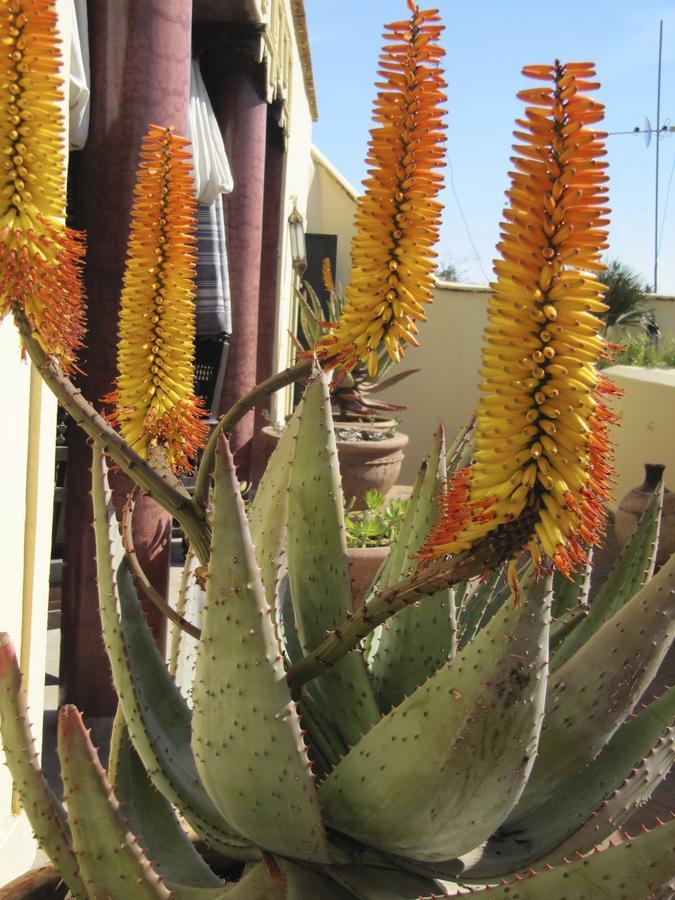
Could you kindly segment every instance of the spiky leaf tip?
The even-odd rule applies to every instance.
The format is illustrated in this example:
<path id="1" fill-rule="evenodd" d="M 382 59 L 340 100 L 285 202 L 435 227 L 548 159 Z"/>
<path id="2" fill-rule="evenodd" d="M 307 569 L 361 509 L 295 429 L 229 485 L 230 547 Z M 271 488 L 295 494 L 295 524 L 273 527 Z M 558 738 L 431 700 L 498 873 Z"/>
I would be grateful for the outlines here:
<path id="1" fill-rule="evenodd" d="M 194 395 L 195 290 L 194 285 L 196 243 L 193 182 L 188 142 L 170 129 L 151 125 L 143 141 L 135 188 L 131 227 L 119 318 L 118 375 L 115 391 L 106 399 L 114 404 L 113 417 L 127 443 L 143 458 L 148 458 L 155 446 L 162 450 L 170 467 L 177 473 L 191 471 L 194 457 L 205 441 L 207 432 L 202 401 Z"/>
<path id="2" fill-rule="evenodd" d="M 357 202 L 356 231 L 351 247 L 352 266 L 343 315 L 314 349 L 322 360 L 349 371 L 360 361 L 367 363 L 371 377 L 377 373 L 378 351 L 383 346 L 391 359 L 398 363 L 408 344 L 417 345 L 417 321 L 425 321 L 424 305 L 432 301 L 436 253 L 432 249 L 438 238 L 442 206 L 436 198 L 444 183 L 437 169 L 444 165 L 444 80 L 440 62 L 444 52 L 438 41 L 443 28 L 437 10 L 422 10 L 410 3 L 411 18 L 385 26 L 385 46 L 380 58 L 378 92 L 373 111 L 374 122 L 366 161 L 369 171 L 364 193 Z"/>
<path id="3" fill-rule="evenodd" d="M 447 493 L 441 522 L 429 538 L 423 555 L 430 558 L 467 550 L 488 536 L 513 537 L 512 555 L 526 545 L 535 559 L 549 558 L 560 571 L 568 574 L 586 559 L 585 547 L 596 544 L 602 535 L 612 473 L 608 427 L 616 419 L 600 399 L 615 389 L 596 370 L 596 362 L 608 351 L 601 335 L 604 288 L 593 273 L 603 269 L 601 254 L 606 245 L 607 221 L 604 135 L 592 126 L 603 118 L 603 106 L 585 94 L 596 87 L 592 63 L 555 63 L 551 66 L 527 66 L 523 74 L 543 80 L 547 84 L 518 93 L 527 105 L 524 118 L 517 120 L 514 166 L 502 227 L 500 252 L 483 344 L 481 396 L 478 407 L 473 464 L 457 474 Z"/>
<path id="4" fill-rule="evenodd" d="M 84 331 L 84 302 L 81 272 L 84 253 L 84 235 L 65 226 L 65 143 L 62 64 L 55 8 L 52 0 L 5 0 L 0 6 L 0 90 L 4 93 L 0 111 L 0 319 L 13 308 L 21 308 L 45 353 L 56 359 L 67 372 L 73 369 Z"/>

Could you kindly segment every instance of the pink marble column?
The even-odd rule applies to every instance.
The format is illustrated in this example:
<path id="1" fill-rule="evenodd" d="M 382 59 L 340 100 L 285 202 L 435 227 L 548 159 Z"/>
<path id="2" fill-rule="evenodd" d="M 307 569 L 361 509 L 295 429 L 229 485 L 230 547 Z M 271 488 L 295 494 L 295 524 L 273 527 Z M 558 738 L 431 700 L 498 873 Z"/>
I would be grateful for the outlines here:
<path id="1" fill-rule="evenodd" d="M 257 382 L 257 369 L 261 258 L 262 247 L 266 144 L 267 103 L 257 87 L 254 78 L 241 69 L 211 72 L 210 83 L 213 106 L 221 128 L 233 175 L 234 187 L 226 202 L 229 271 L 232 301 L 233 330 L 220 408 L 223 413 Z M 231 438 L 240 477 L 249 478 L 254 424 L 254 416 L 252 412 L 237 424 Z"/>
<path id="2" fill-rule="evenodd" d="M 74 157 L 72 172 L 76 225 L 87 230 L 86 284 L 88 293 L 88 333 L 81 365 L 86 375 L 80 380 L 84 394 L 95 403 L 110 390 L 116 371 L 116 342 L 118 307 L 126 249 L 132 193 L 140 143 L 149 123 L 174 127 L 184 134 L 189 90 L 192 0 L 90 0 L 88 5 L 90 34 L 92 97 L 90 131 L 86 148 Z M 89 469 L 90 452 L 80 432 L 70 428 L 66 514 L 65 564 L 62 608 L 62 645 L 60 673 L 63 699 L 78 705 L 89 716 L 112 715 L 116 703 L 102 644 L 97 601 Z M 147 497 L 136 507 L 135 543 L 144 568 L 158 590 L 165 594 L 168 585 L 170 517 Z M 119 472 L 112 477 L 116 502 L 121 504 L 131 484 Z M 152 608 L 149 612 L 155 634 L 161 640 L 164 623 Z"/>

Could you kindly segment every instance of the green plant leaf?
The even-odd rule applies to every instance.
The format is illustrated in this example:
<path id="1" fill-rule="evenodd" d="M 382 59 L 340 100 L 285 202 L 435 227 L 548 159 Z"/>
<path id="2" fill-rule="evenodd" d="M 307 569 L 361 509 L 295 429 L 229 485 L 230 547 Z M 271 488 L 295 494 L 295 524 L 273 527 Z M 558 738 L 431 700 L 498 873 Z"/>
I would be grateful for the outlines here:
<path id="1" fill-rule="evenodd" d="M 58 722 L 58 750 L 65 793 L 68 805 L 74 851 L 78 858 L 81 875 L 90 897 L 123 897 L 127 900 L 169 900 L 171 894 L 149 862 L 135 837 L 128 829 L 120 813 L 118 804 L 77 710 L 71 706 L 61 707 Z"/>
<path id="2" fill-rule="evenodd" d="M 257 858 L 258 852 L 223 819 L 208 796 L 199 778 L 190 744 L 191 728 L 191 711 L 168 671 L 148 627 L 136 594 L 132 576 L 125 558 L 107 477 L 107 468 L 101 449 L 95 444 L 93 448 L 92 477 L 92 493 L 96 542 L 99 602 L 104 641 L 111 665 L 114 685 L 132 741 L 153 783 L 182 813 L 200 836 L 227 855 L 241 859 Z"/>
<path id="3" fill-rule="evenodd" d="M 348 867 L 325 867 L 331 878 L 349 891 L 348 895 L 366 900 L 417 900 L 422 896 L 433 894 L 434 898 L 446 897 L 446 892 L 438 882 L 433 879 L 395 869 L 388 869 L 362 865 L 353 865 Z"/>
<path id="4" fill-rule="evenodd" d="M 248 512 L 251 538 L 255 546 L 256 558 L 261 571 L 261 576 L 268 602 L 276 613 L 276 599 L 280 580 L 286 568 L 286 559 L 288 489 L 298 426 L 297 410 L 282 432 L 261 479 L 253 501 Z"/>
<path id="5" fill-rule="evenodd" d="M 546 705 L 545 727 L 541 737 L 537 759 L 526 789 L 509 821 L 515 821 L 542 804 L 573 775 L 582 770 L 598 755 L 627 717 L 655 675 L 675 636 L 675 555 L 665 566 L 608 621 L 604 623 L 576 653 L 551 676 Z"/>
<path id="6" fill-rule="evenodd" d="M 615 832 L 650 795 L 667 773 L 675 759 L 675 686 L 623 724 L 596 759 L 583 771 L 573 775 L 558 788 L 544 804 L 521 819 L 499 829 L 488 841 L 462 874 L 462 879 L 486 881 L 493 880 L 548 863 L 555 864 L 578 852 L 587 852 Z"/>
<path id="7" fill-rule="evenodd" d="M 288 498 L 288 572 L 297 630 L 304 653 L 311 652 L 325 637 L 327 632 L 340 626 L 352 608 L 351 585 L 347 560 L 342 493 L 328 387 L 324 375 L 320 371 L 307 387 L 298 414 L 298 426 Z M 317 680 L 318 690 L 325 700 L 324 711 L 330 716 L 348 744 L 353 744 L 380 716 L 361 652 L 355 651 L 344 658 L 332 669 Z"/>
<path id="8" fill-rule="evenodd" d="M 554 599 L 552 613 L 554 619 L 558 619 L 571 609 L 588 605 L 588 600 L 592 570 L 593 549 L 588 550 L 588 561 L 585 566 L 581 566 L 569 577 L 556 570 L 553 577 L 553 593 Z"/>
<path id="9" fill-rule="evenodd" d="M 115 793 L 130 830 L 137 836 L 158 874 L 168 880 L 184 886 L 208 888 L 222 888 L 222 883 L 203 860 L 179 823 L 171 805 L 154 787 L 129 738 L 126 726 L 122 725 L 120 731 L 115 768 Z"/>
<path id="10" fill-rule="evenodd" d="M 548 629 L 550 618 L 550 586 L 542 582 L 531 586 L 520 606 L 507 603 L 475 640 L 372 728 L 331 773 L 319 789 L 327 820 L 332 827 L 382 851 L 424 861 L 444 861 L 468 852 L 489 837 L 515 805 L 527 781 L 536 750 L 542 718 L 547 679 Z"/>
<path id="11" fill-rule="evenodd" d="M 199 641 L 179 627 L 176 623 L 172 623 L 170 651 L 168 669 L 189 705 L 191 702 L 191 695 L 197 652 Z M 176 605 L 176 612 L 196 627 L 201 628 L 202 615 L 205 597 L 204 592 L 197 580 L 196 571 L 200 565 L 197 555 L 190 548 L 183 566 Z"/>
<path id="12" fill-rule="evenodd" d="M 387 712 L 447 661 L 451 655 L 454 594 L 448 589 L 444 589 L 419 604 L 403 610 L 381 627 L 369 647 L 369 668 L 381 708 Z M 405 547 L 396 549 L 398 559 L 387 574 L 387 579 L 404 577 L 415 565 L 415 557 L 423 545 L 428 533 L 440 516 L 439 494 L 446 479 L 445 446 L 444 432 L 441 427 L 436 433 L 418 495 L 411 502 L 412 512 L 406 532 Z"/>
<path id="13" fill-rule="evenodd" d="M 72 847 L 70 830 L 66 821 L 65 811 L 47 783 L 40 768 L 29 721 L 21 675 L 13 646 L 7 634 L 0 632 L 0 734 L 6 763 L 39 845 L 53 861 L 76 900 L 86 900 L 88 893 L 80 876 L 78 863 Z"/>
<path id="14" fill-rule="evenodd" d="M 589 608 L 588 613 L 560 644 L 551 659 L 552 671 L 556 670 L 574 655 L 577 651 L 603 623 L 607 621 L 652 577 L 657 553 L 659 527 L 663 501 L 663 484 L 661 484 L 643 512 L 633 534 L 621 553 Z"/>
<path id="15" fill-rule="evenodd" d="M 458 619 L 458 639 L 460 649 L 470 643 L 489 619 L 489 610 L 499 608 L 504 598 L 505 566 L 500 566 L 483 579 L 475 580 L 464 585 L 459 585 L 456 589 L 463 589 L 462 602 Z"/>
<path id="16" fill-rule="evenodd" d="M 649 900 L 668 881 L 675 878 L 675 818 L 667 823 L 635 838 L 626 837 L 617 844 L 606 849 L 527 877 L 521 880 L 497 887 L 476 889 L 475 893 L 486 900 L 592 900 Z M 660 894 L 665 899 L 669 894 Z"/>
<path id="17" fill-rule="evenodd" d="M 319 803 L 296 708 L 285 681 L 281 654 L 256 560 L 232 457 L 224 437 L 220 439 L 216 457 L 212 540 L 201 641 L 193 691 L 194 708 L 192 744 L 198 771 L 211 797 L 223 816 L 260 848 L 287 856 L 327 861 L 331 858 L 322 822 Z"/>
<path id="18" fill-rule="evenodd" d="M 167 882 L 167 887 L 174 892 L 175 900 L 287 900 L 284 888 L 274 883 L 271 879 L 264 864 L 258 863 L 246 871 L 238 882 L 232 884 L 224 885 L 219 888 L 198 888 Z"/>

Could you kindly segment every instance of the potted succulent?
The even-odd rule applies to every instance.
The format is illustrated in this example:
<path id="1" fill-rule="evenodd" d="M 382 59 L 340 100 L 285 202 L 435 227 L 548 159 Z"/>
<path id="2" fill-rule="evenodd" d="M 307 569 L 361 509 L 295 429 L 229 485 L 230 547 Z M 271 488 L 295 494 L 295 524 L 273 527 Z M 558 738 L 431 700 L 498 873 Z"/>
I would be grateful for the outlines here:
<path id="1" fill-rule="evenodd" d="M 384 133 L 373 144 L 397 146 L 392 213 L 397 246 L 415 247 L 415 269 L 397 265 L 378 305 L 357 298 L 319 352 L 321 368 L 306 361 L 256 387 L 223 417 L 204 449 L 191 498 L 153 464 L 158 453 L 174 471 L 186 468 L 200 436 L 187 365 L 141 373 L 147 354 L 130 326 L 119 355 L 142 349 L 118 379 L 116 430 L 80 396 L 63 370 L 75 347 L 44 307 L 71 296 L 35 293 L 36 270 L 68 260 L 69 243 L 23 196 L 18 199 L 43 239 L 3 273 L 6 294 L 27 351 L 51 390 L 93 440 L 92 487 L 101 622 L 119 704 L 107 774 L 74 706 L 59 711 L 58 748 L 67 806 L 49 790 L 34 754 L 18 663 L 9 636 L 0 635 L 0 728 L 6 760 L 37 836 L 75 900 L 310 900 L 403 900 L 478 892 L 487 900 L 515 898 L 639 900 L 667 896 L 675 873 L 675 818 L 633 839 L 615 834 L 673 765 L 674 687 L 642 708 L 639 701 L 675 637 L 675 558 L 653 574 L 663 490 L 657 488 L 607 584 L 588 609 L 588 545 L 596 544 L 603 525 L 602 501 L 611 476 L 607 428 L 611 415 L 598 396 L 609 388 L 594 366 L 603 351 L 600 290 L 593 275 L 605 234 L 596 217 L 603 215 L 600 109 L 585 93 L 596 85 L 588 63 L 528 66 L 524 72 L 545 84 L 521 94 L 527 106 L 514 179 L 484 346 L 484 380 L 469 466 L 448 455 L 440 431 L 417 479 L 401 528 L 364 604 L 352 611 L 343 505 L 326 369 L 364 356 L 372 368 L 380 340 L 399 357 L 418 311 L 402 287 L 427 261 L 408 213 L 430 180 L 415 181 L 435 148 L 433 119 L 441 90 L 438 14 L 410 4 L 410 18 L 387 27 L 383 74 Z M 164 663 L 137 602 L 133 548 L 124 545 L 107 481 L 108 457 L 175 516 L 189 538 L 193 556 L 206 571 L 202 618 L 189 624 L 196 662 L 186 696 Z M 163 306 L 187 319 L 192 245 L 184 142 L 169 130 L 152 128 L 143 147 L 134 214 L 129 259 L 122 301 L 122 317 L 155 315 L 168 354 L 186 345 Z M 257 400 L 295 379 L 308 380 L 302 400 L 281 437 L 247 514 L 225 433 Z M 57 48 L 52 16 L 12 0 L 39 38 L 39 75 Z M 3 45 L 30 70 L 34 46 L 0 15 Z M 59 113 L 50 78 L 27 137 Z M 5 897 L 31 897 L 16 884 L 2 891 Z M 184 592 L 203 590 L 186 576 Z M 23 235 L 7 231 L 10 246 Z"/>
<path id="2" fill-rule="evenodd" d="M 363 599 L 377 572 L 388 556 L 392 544 L 395 540 L 404 522 L 408 500 L 400 496 L 388 500 L 378 489 L 369 489 L 364 495 L 365 509 L 347 508 L 345 514 L 345 523 L 347 543 L 347 556 L 349 563 L 353 602 L 356 607 Z"/>
<path id="3" fill-rule="evenodd" d="M 356 509 L 367 509 L 366 493 L 372 489 L 385 495 L 396 483 L 409 439 L 407 434 L 398 430 L 398 422 L 392 415 L 405 407 L 377 398 L 378 393 L 415 373 L 417 369 L 410 369 L 384 377 L 393 364 L 382 347 L 378 352 L 378 367 L 374 375 L 369 374 L 367 364 L 358 362 L 351 371 L 335 374 L 331 381 L 331 401 L 336 430 L 337 445 L 343 491 L 346 501 Z M 301 341 L 297 343 L 300 354 L 311 352 L 340 320 L 345 302 L 343 294 L 335 288 L 330 269 L 330 262 L 326 259 L 323 267 L 324 283 L 328 297 L 327 310 L 323 308 L 314 288 L 307 281 L 298 293 L 301 328 Z M 270 424 L 263 429 L 263 434 L 271 449 L 278 439 L 281 430 Z"/>

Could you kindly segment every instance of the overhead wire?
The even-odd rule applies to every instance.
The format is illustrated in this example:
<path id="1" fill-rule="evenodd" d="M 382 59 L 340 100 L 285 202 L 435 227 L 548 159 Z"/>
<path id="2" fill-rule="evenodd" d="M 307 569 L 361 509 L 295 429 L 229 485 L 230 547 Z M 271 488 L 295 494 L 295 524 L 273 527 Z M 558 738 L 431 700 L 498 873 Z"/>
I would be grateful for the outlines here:
<path id="1" fill-rule="evenodd" d="M 446 160 L 449 171 L 449 179 L 451 191 L 457 206 L 461 218 L 463 223 L 467 238 L 473 250 L 475 260 L 477 261 L 482 274 L 486 282 L 491 281 L 485 271 L 482 260 L 476 245 L 473 240 L 468 223 L 462 208 L 454 183 L 454 176 L 452 163 L 448 156 Z"/>

